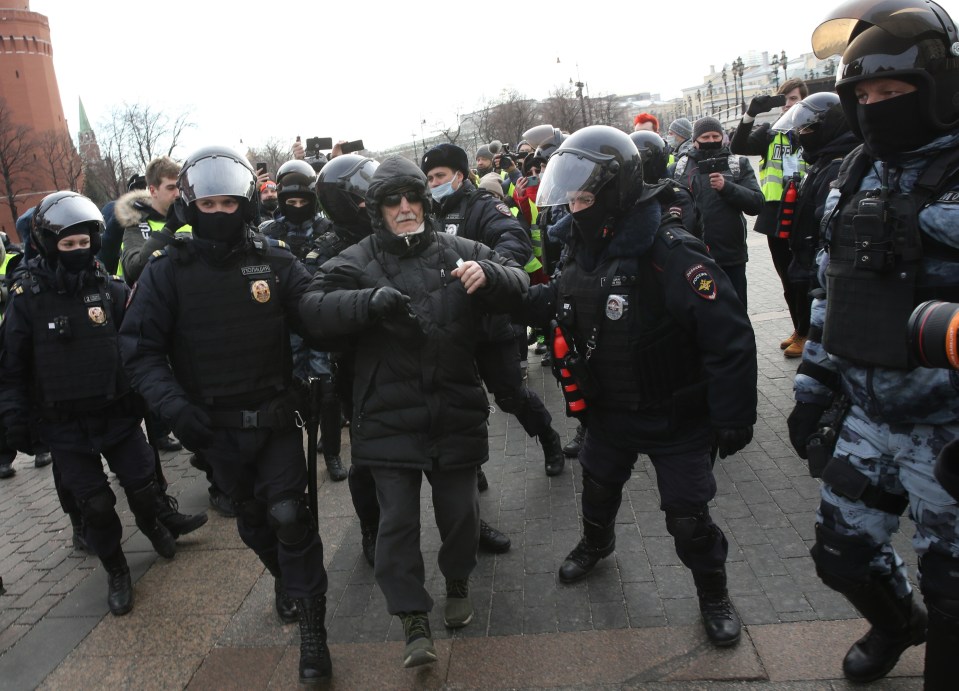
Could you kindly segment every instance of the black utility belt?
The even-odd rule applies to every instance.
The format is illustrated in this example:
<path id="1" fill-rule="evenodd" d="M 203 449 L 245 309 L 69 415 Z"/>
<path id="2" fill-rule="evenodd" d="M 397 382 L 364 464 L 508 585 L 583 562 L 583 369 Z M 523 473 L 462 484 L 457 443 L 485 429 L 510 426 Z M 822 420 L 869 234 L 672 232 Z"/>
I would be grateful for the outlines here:
<path id="1" fill-rule="evenodd" d="M 207 410 L 213 426 L 218 427 L 237 429 L 261 429 L 286 430 L 304 426 L 304 417 L 301 413 L 302 405 L 302 399 L 296 392 L 292 392 L 278 396 L 259 408 L 252 410 Z"/>

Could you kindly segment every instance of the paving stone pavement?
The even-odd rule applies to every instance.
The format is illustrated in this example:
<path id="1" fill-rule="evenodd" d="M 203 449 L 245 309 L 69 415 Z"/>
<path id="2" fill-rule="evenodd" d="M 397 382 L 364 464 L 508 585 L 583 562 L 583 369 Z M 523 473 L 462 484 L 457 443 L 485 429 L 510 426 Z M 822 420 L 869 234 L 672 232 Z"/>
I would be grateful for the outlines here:
<path id="1" fill-rule="evenodd" d="M 360 535 L 346 483 L 330 483 L 320 463 L 320 527 L 330 579 L 327 622 L 336 678 L 329 688 L 520 689 L 748 689 L 759 686 L 792 691 L 852 688 L 841 679 L 840 658 L 866 627 L 853 608 L 819 581 L 809 556 L 819 489 L 789 445 L 785 419 L 792 407 L 791 386 L 798 361 L 785 359 L 777 344 L 792 330 L 763 236 L 750 234 L 749 311 L 756 333 L 759 356 L 759 416 L 753 442 L 740 453 L 716 463 L 718 493 L 710 511 L 728 538 L 730 595 L 746 626 L 742 642 L 730 651 L 711 648 L 702 632 L 692 579 L 676 556 L 659 507 L 654 474 L 647 458 L 641 458 L 626 489 L 617 527 L 617 549 L 584 582 L 563 587 L 555 576 L 559 563 L 579 539 L 580 467 L 572 461 L 558 478 L 545 476 L 541 449 L 514 420 L 497 410 L 490 419 L 489 490 L 481 495 L 481 516 L 512 538 L 512 549 L 504 555 L 481 555 L 470 585 L 476 613 L 470 625 L 451 634 L 442 625 L 443 580 L 435 564 L 439 542 L 427 490 L 422 497 L 423 548 L 429 587 L 439 606 L 430 616 L 440 661 L 424 669 L 401 670 L 402 626 L 386 613 L 385 602 L 360 551 Z M 30 458 L 19 456 L 16 477 L 0 482 L 0 572 L 7 592 L 0 597 L 0 690 L 126 688 L 158 689 L 289 688 L 296 686 L 297 627 L 281 625 L 272 610 L 272 579 L 237 536 L 233 521 L 211 514 L 208 525 L 181 540 L 175 560 L 159 559 L 137 529 L 122 497 L 119 506 L 137 595 L 134 612 L 118 619 L 107 614 L 105 577 L 95 558 L 71 551 L 69 522 L 59 509 L 49 468 L 35 469 Z M 183 511 L 206 509 L 206 482 L 182 454 L 165 454 L 165 470 Z M 549 371 L 530 352 L 528 384 L 542 396 L 564 438 L 572 438 L 576 424 L 563 416 L 562 396 Z M 890 677 L 871 686 L 876 689 L 921 689 L 922 647 L 909 649 Z M 909 544 L 912 528 L 907 518 L 895 544 L 915 574 L 915 558 Z M 344 433 L 344 459 L 350 456 Z"/>

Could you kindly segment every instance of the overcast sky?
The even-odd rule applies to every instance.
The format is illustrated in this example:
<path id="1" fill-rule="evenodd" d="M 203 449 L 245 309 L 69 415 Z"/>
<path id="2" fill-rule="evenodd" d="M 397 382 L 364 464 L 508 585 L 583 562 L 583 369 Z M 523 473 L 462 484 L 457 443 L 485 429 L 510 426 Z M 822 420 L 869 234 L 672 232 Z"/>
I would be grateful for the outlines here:
<path id="1" fill-rule="evenodd" d="M 510 87 L 531 98 L 545 98 L 552 87 L 578 78 L 587 83 L 590 94 L 651 92 L 672 98 L 685 86 L 701 83 L 711 64 L 719 67 L 750 51 L 786 52 L 790 58 L 810 51 L 810 34 L 836 1 L 808 0 L 793 3 L 687 0 L 652 4 L 606 0 L 537 2 L 461 1 L 422 2 L 189 0 L 88 0 L 31 0 L 31 9 L 49 16 L 53 40 L 54 61 L 65 112 L 74 136 L 78 130 L 78 96 L 95 128 L 117 104 L 141 102 L 176 111 L 191 109 L 196 128 L 189 133 L 178 156 L 207 143 L 260 145 L 272 136 L 291 141 L 297 135 L 363 140 L 369 149 L 383 149 L 454 124 L 456 112 L 468 113 Z"/>

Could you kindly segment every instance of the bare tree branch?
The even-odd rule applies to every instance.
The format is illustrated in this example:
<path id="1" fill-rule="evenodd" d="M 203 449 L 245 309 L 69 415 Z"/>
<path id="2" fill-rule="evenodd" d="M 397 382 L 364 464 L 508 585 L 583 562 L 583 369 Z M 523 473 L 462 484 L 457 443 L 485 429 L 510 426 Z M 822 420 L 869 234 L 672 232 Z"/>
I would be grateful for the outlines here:
<path id="1" fill-rule="evenodd" d="M 36 145 L 32 128 L 13 122 L 11 110 L 5 98 L 0 95 L 0 187 L 11 214 L 14 226 L 19 215 L 17 199 L 22 193 L 30 190 L 32 180 L 31 169 L 36 163 Z"/>

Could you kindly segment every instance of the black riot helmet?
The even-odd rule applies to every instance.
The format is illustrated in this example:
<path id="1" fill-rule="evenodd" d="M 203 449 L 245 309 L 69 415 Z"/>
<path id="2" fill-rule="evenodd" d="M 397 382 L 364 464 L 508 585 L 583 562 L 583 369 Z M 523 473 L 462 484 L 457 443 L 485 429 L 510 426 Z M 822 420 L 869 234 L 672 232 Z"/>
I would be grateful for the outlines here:
<path id="1" fill-rule="evenodd" d="M 290 217 L 289 208 L 284 204 L 290 197 L 299 197 L 308 201 L 308 207 L 302 207 L 305 211 L 293 213 L 297 216 L 297 222 L 308 219 L 312 219 L 317 213 L 317 205 L 315 189 L 316 175 L 312 166 L 304 160 L 295 159 L 283 163 L 277 171 L 276 178 L 278 199 L 285 216 Z"/>
<path id="2" fill-rule="evenodd" d="M 43 198 L 36 208 L 32 219 L 31 234 L 33 242 L 41 256 L 52 262 L 56 261 L 58 253 L 57 245 L 60 239 L 75 234 L 89 234 L 91 255 L 95 255 L 99 251 L 101 244 L 101 234 L 104 229 L 104 220 L 97 206 L 87 197 L 71 191 L 58 191 Z"/>
<path id="3" fill-rule="evenodd" d="M 776 131 L 792 133 L 798 140 L 805 153 L 814 155 L 820 149 L 849 131 L 849 127 L 838 95 L 831 92 L 820 92 L 810 95 L 792 107 L 778 119 L 771 129 Z"/>
<path id="4" fill-rule="evenodd" d="M 643 190 L 643 172 L 641 158 L 636 146 L 627 134 L 610 126 L 594 125 L 580 129 L 568 137 L 550 158 L 537 192 L 536 205 L 541 207 L 567 204 L 571 196 L 578 192 L 588 192 L 598 196 L 600 190 L 605 189 L 605 207 L 615 215 L 620 215 L 635 204 Z"/>
<path id="5" fill-rule="evenodd" d="M 179 196 L 175 203 L 176 212 L 181 221 L 193 225 L 196 220 L 196 201 L 203 198 L 218 196 L 229 196 L 239 198 L 241 215 L 246 222 L 256 219 L 257 207 L 254 197 L 257 179 L 256 173 L 248 160 L 230 147 L 222 146 L 208 146 L 197 150 L 188 156 L 181 169 L 177 181 Z"/>
<path id="6" fill-rule="evenodd" d="M 855 84 L 868 79 L 887 78 L 902 80 L 916 86 L 920 93 L 924 122 L 918 124 L 936 133 L 945 132 L 959 124 L 959 41 L 955 24 L 942 7 L 929 0 L 851 0 L 833 10 L 812 34 L 813 51 L 821 59 L 837 54 L 842 56 L 837 73 L 836 89 L 850 126 L 856 136 L 863 137 L 856 107 Z"/>
<path id="7" fill-rule="evenodd" d="M 628 136 L 636 146 L 641 156 L 644 182 L 653 185 L 666 176 L 666 171 L 668 160 L 666 143 L 658 133 L 645 130 L 632 132 Z"/>
<path id="8" fill-rule="evenodd" d="M 315 189 L 320 204 L 326 214 L 334 223 L 349 227 L 357 225 L 361 216 L 367 213 L 358 204 L 364 203 L 372 177 L 379 164 L 374 160 L 355 154 L 345 154 L 334 158 L 324 166 L 317 178 Z"/>

